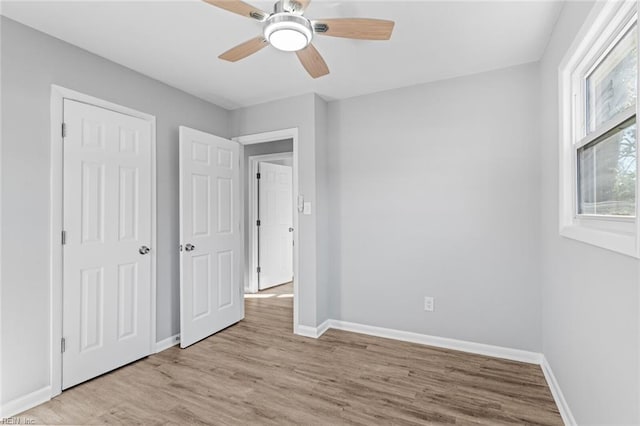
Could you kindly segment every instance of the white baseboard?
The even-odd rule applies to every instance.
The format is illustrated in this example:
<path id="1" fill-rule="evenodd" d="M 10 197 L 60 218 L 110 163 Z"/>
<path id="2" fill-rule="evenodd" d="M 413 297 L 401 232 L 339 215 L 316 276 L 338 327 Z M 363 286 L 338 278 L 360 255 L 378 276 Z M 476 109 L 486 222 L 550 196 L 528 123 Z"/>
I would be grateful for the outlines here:
<path id="1" fill-rule="evenodd" d="M 542 354 L 534 352 L 466 341 L 428 335 L 355 323 L 336 320 L 330 320 L 330 328 L 370 335 L 380 337 L 427 345 L 505 359 L 534 364 L 540 364 L 543 358 Z"/>
<path id="2" fill-rule="evenodd" d="M 179 344 L 180 340 L 180 334 L 176 334 L 176 335 L 170 337 L 162 340 L 162 341 L 156 343 L 155 349 L 155 353 L 158 353 L 163 351 L 175 345 Z"/>
<path id="3" fill-rule="evenodd" d="M 27 410 L 50 400 L 51 399 L 52 391 L 51 386 L 46 386 L 29 394 L 15 399 L 4 404 L 0 407 L 0 420 L 14 416 Z"/>
<path id="4" fill-rule="evenodd" d="M 565 425 L 570 426 L 577 425 L 567 402 L 554 375 L 550 365 L 543 354 L 539 353 L 471 342 L 390 329 L 349 322 L 336 320 L 329 320 L 328 328 L 336 329 L 409 342 L 444 348 L 528 363 L 540 365 L 555 402 Z M 322 333 L 318 334 L 320 326 L 316 332 L 319 337 Z"/>
<path id="5" fill-rule="evenodd" d="M 306 337 L 317 338 L 317 328 L 308 326 L 300 325 L 299 324 L 294 332 L 294 333 L 298 335 Z"/>
<path id="6" fill-rule="evenodd" d="M 578 425 L 574 417 L 555 377 L 550 365 L 544 355 L 540 364 L 546 380 L 547 382 L 565 425 L 570 426 Z"/>
<path id="7" fill-rule="evenodd" d="M 317 327 L 317 337 L 319 337 L 323 335 L 330 327 L 331 323 L 331 320 L 325 320 L 324 322 Z"/>
<path id="8" fill-rule="evenodd" d="M 350 322 L 331 319 L 327 320 L 317 327 L 298 325 L 296 334 L 308 337 L 315 338 L 319 337 L 330 328 L 363 334 L 443 348 L 506 359 L 538 365 L 542 363 L 543 355 L 540 353 L 491 345 L 453 339 L 373 326 Z"/>
<path id="9" fill-rule="evenodd" d="M 330 320 L 325 320 L 320 326 L 316 327 L 307 326 L 303 325 L 298 325 L 295 334 L 307 337 L 313 338 L 317 338 L 321 336 L 330 326 Z"/>

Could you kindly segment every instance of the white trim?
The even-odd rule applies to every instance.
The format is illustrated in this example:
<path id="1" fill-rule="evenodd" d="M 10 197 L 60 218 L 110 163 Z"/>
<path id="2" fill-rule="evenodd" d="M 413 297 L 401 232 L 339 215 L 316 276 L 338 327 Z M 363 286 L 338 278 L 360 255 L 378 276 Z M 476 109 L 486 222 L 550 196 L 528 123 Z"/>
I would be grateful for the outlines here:
<path id="1" fill-rule="evenodd" d="M 624 28 L 637 12 L 637 2 L 623 1 L 619 2 L 596 2 L 590 14 L 558 67 L 559 138 L 559 235 L 633 257 L 640 258 L 640 220 L 636 218 L 626 218 L 622 221 L 617 218 L 593 217 L 576 214 L 577 197 L 576 188 L 576 150 L 580 143 L 588 143 L 595 135 L 584 136 L 584 120 L 575 120 L 574 116 L 584 95 L 582 86 L 576 91 L 576 73 L 585 72 L 595 64 L 587 59 L 593 56 L 599 58 L 604 54 L 603 49 L 608 47 L 616 33 Z M 640 212 L 640 178 L 636 182 L 636 212 Z M 609 122 L 630 118 L 630 112 L 624 111 Z M 636 109 L 631 115 L 637 114 L 640 104 L 636 101 Z M 601 50 L 592 55 L 594 47 Z"/>
<path id="2" fill-rule="evenodd" d="M 545 356 L 541 353 L 478 343 L 397 330 L 337 320 L 327 320 L 317 328 L 303 326 L 304 336 L 318 338 L 329 328 L 380 337 L 437 347 L 526 363 L 539 365 L 544 375 L 545 379 L 560 413 L 564 424 L 572 426 L 577 424 L 574 417 L 549 364 Z"/>
<path id="3" fill-rule="evenodd" d="M 293 193 L 296 198 L 299 193 L 299 150 L 298 146 L 299 136 L 298 128 L 286 129 L 240 136 L 231 139 L 241 144 L 240 156 L 244 157 L 244 145 L 276 141 L 280 140 L 289 139 L 293 139 Z M 299 277 L 299 244 L 295 244 L 293 251 L 293 269 L 294 273 L 293 286 L 294 295 L 293 312 L 293 328 L 294 334 L 299 334 L 299 287 L 298 277 Z M 294 241 L 300 241 L 299 236 L 299 214 L 298 210 L 294 208 L 293 217 Z M 243 245 L 245 240 L 244 235 L 244 219 L 241 222 L 241 230 Z M 244 205 L 244 201 L 241 205 L 242 218 L 245 218 Z M 242 252 L 242 264 L 245 265 L 244 250 Z M 243 170 L 241 174 L 241 179 L 245 178 L 246 174 Z M 242 182 L 241 188 L 244 188 L 244 182 Z M 245 167 L 243 163 L 241 167 Z"/>
<path id="4" fill-rule="evenodd" d="M 307 326 L 301 324 L 297 326 L 297 331 L 296 329 L 295 334 L 306 337 L 315 338 L 319 338 L 318 331 L 315 327 Z"/>
<path id="5" fill-rule="evenodd" d="M 545 356 L 543 356 L 540 365 L 550 390 L 560 413 L 563 421 L 565 425 L 577 425 L 576 421 L 554 375 L 552 369 Z"/>
<path id="6" fill-rule="evenodd" d="M 248 279 L 245 283 L 245 292 L 250 293 L 257 293 L 259 290 L 259 285 L 257 269 L 258 263 L 258 227 L 251 225 L 257 222 L 258 216 L 258 183 L 255 177 L 258 172 L 259 163 L 264 161 L 275 160 L 292 159 L 292 152 L 285 152 L 281 153 L 250 156 L 248 159 L 248 169 L 246 175 L 249 183 L 248 188 L 248 209 L 250 229 L 248 233 L 249 256 L 248 265 Z M 292 204 L 293 202 L 293 190 L 292 192 Z"/>
<path id="7" fill-rule="evenodd" d="M 317 328 L 317 336 L 319 337 L 323 335 L 330 327 L 331 329 L 331 320 L 325 320 L 324 322 L 320 324 Z"/>
<path id="8" fill-rule="evenodd" d="M 288 129 L 284 129 L 253 134 L 240 136 L 231 139 L 238 142 L 242 145 L 248 145 L 260 143 L 271 142 L 281 140 L 292 139 L 297 140 L 298 136 L 298 128 L 290 128 Z"/>
<path id="9" fill-rule="evenodd" d="M 3 384 L 1 378 L 3 377 L 2 364 L 2 338 L 0 338 L 0 417 L 2 417 L 2 400 L 3 402 L 2 392 Z M 0 102 L 0 188 L 2 188 L 2 148 L 2 102 Z M 2 191 L 0 191 L 0 227 L 2 224 Z M 0 310 L 2 309 L 2 282 L 0 278 Z M 2 276 L 2 254 L 0 249 L 0 277 Z M 2 81 L 1 75 L 2 65 L 2 55 L 0 55 L 0 82 Z M 2 32 L 2 19 L 0 19 L 0 35 Z M 0 84 L 0 99 L 2 99 L 2 85 Z M 0 317 L 0 336 L 2 329 L 2 322 Z M 0 16 L 2 11 L 2 3 L 0 0 Z M 1 241 L 0 242 L 0 247 L 2 246 Z"/>
<path id="10" fill-rule="evenodd" d="M 179 333 L 174 335 L 160 341 L 155 344 L 155 349 L 154 353 L 158 353 L 163 351 L 180 343 L 180 335 Z"/>
<path id="11" fill-rule="evenodd" d="M 533 364 L 540 364 L 544 356 L 540 353 L 529 351 L 460 340 L 385 328 L 338 320 L 329 320 L 329 328 L 386 338 L 454 350 L 516 361 Z"/>
<path id="12" fill-rule="evenodd" d="M 1 407 L 0 414 L 0 419 L 4 419 L 9 418 L 50 400 L 52 396 L 52 391 L 51 386 L 46 386 L 28 394 L 7 402 Z"/>
<path id="13" fill-rule="evenodd" d="M 313 338 L 317 339 L 325 333 L 331 326 L 331 320 L 326 320 L 317 327 L 312 327 L 303 325 L 299 325 L 298 328 L 297 334 L 301 336 Z"/>
<path id="14" fill-rule="evenodd" d="M 629 107 L 616 115 L 603 124 L 597 129 L 575 142 L 574 149 L 579 149 L 599 139 L 603 139 L 605 135 L 610 136 L 611 133 L 615 131 L 615 128 L 636 117 L 636 108 Z"/>
<path id="15" fill-rule="evenodd" d="M 59 347 L 63 332 L 62 319 L 62 282 L 63 278 L 62 261 L 62 247 L 60 242 L 63 220 L 63 142 L 61 132 L 61 125 L 63 121 L 63 99 L 69 99 L 107 109 L 141 119 L 149 122 L 151 134 L 151 233 L 150 241 L 151 247 L 150 255 L 151 259 L 151 334 L 149 344 L 149 354 L 153 354 L 156 346 L 156 298 L 157 290 L 156 276 L 157 254 L 157 186 L 156 159 L 156 117 L 145 113 L 56 85 L 51 85 L 51 107 L 50 129 L 51 151 L 50 208 L 50 310 L 51 314 L 50 329 L 50 348 L 51 352 L 50 363 L 50 389 L 52 397 L 61 393 L 62 389 L 62 357 Z"/>
<path id="16" fill-rule="evenodd" d="M 544 357 L 541 353 L 473 342 L 441 337 L 405 331 L 380 327 L 345 321 L 330 319 L 324 322 L 316 328 L 300 325 L 298 334 L 308 337 L 319 338 L 329 329 L 334 329 L 402 341 L 443 348 L 504 359 L 533 364 L 541 365 Z"/>

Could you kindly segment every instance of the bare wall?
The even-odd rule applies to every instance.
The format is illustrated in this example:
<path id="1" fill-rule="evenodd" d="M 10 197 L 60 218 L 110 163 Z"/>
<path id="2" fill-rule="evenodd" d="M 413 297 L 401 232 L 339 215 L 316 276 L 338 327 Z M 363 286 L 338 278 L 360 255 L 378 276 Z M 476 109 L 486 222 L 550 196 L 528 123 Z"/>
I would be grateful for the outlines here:
<path id="1" fill-rule="evenodd" d="M 539 209 L 542 220 L 542 309 L 543 352 L 551 366 L 578 424 L 640 424 L 640 346 L 639 309 L 640 262 L 636 259 L 559 236 L 558 209 L 558 136 L 559 132 L 558 87 L 558 67 L 593 6 L 591 2 L 566 2 L 541 63 L 540 79 L 541 83 L 541 135 L 540 146 L 541 164 L 546 166 L 541 177 L 542 195 Z"/>
<path id="2" fill-rule="evenodd" d="M 234 136 L 239 136 L 291 128 L 298 128 L 298 152 L 299 194 L 304 195 L 305 201 L 312 202 L 312 213 L 308 215 L 300 214 L 297 233 L 299 248 L 299 286 L 298 291 L 299 321 L 302 326 L 314 327 L 318 325 L 318 311 L 325 313 L 326 307 L 318 305 L 327 301 L 318 297 L 319 273 L 317 268 L 327 268 L 327 265 L 317 264 L 324 259 L 318 256 L 318 234 L 318 222 L 323 220 L 323 213 L 327 207 L 322 204 L 326 201 L 318 195 L 318 173 L 322 173 L 324 157 L 317 157 L 318 144 L 323 143 L 321 131 L 316 130 L 316 108 L 327 104 L 315 94 L 307 94 L 239 109 L 231 111 L 231 131 Z"/>
<path id="3" fill-rule="evenodd" d="M 50 101 L 51 84 L 56 84 L 154 115 L 157 119 L 158 237 L 158 249 L 157 339 L 161 340 L 179 332 L 178 193 L 178 125 L 185 125 L 225 137 L 229 136 L 228 111 L 1 16 L 2 94 L 2 232 L 1 236 L 2 268 L 1 345 L 2 349 L 0 371 L 3 403 L 49 385 L 49 333 L 50 319 L 49 269 Z"/>
<path id="4" fill-rule="evenodd" d="M 529 64 L 501 70 L 329 103 L 329 179 L 331 238 L 330 246 L 331 318 L 413 332 L 534 351 L 541 350 L 539 266 L 539 224 L 540 164 L 538 152 L 538 64 Z M 435 312 L 424 312 L 424 296 L 435 296 Z"/>
<path id="5" fill-rule="evenodd" d="M 330 225 L 329 218 L 331 209 L 329 189 L 329 148 L 328 131 L 330 124 L 328 120 L 328 105 L 321 97 L 315 96 L 314 104 L 315 122 L 316 175 L 317 221 L 317 260 L 318 258 L 316 297 L 316 324 L 320 325 L 329 318 L 330 301 L 330 279 L 329 275 L 330 267 Z"/>

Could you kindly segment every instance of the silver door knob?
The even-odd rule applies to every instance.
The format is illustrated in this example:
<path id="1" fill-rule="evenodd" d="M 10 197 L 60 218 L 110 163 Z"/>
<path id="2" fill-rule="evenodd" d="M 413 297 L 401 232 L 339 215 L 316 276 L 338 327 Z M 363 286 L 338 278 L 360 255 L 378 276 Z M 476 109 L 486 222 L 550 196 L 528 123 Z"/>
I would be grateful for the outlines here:
<path id="1" fill-rule="evenodd" d="M 193 251 L 195 248 L 195 246 L 189 243 L 185 245 L 185 250 L 188 252 Z"/>
<path id="2" fill-rule="evenodd" d="M 295 229 L 291 227 L 287 230 L 290 232 L 293 232 L 294 230 Z"/>
<path id="3" fill-rule="evenodd" d="M 145 255 L 149 253 L 150 252 L 150 248 L 144 245 L 139 248 L 139 252 L 141 255 Z"/>

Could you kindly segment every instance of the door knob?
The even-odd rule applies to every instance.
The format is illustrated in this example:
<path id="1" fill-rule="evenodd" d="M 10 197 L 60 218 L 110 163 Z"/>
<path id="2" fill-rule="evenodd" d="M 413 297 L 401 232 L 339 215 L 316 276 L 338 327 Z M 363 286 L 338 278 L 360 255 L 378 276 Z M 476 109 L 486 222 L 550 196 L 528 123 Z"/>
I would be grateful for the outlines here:
<path id="1" fill-rule="evenodd" d="M 145 255 L 149 253 L 150 249 L 149 247 L 143 245 L 139 248 L 139 252 L 141 255 Z"/>
<path id="2" fill-rule="evenodd" d="M 188 252 L 193 251 L 195 248 L 195 246 L 189 243 L 185 245 L 185 250 Z"/>
<path id="3" fill-rule="evenodd" d="M 290 232 L 293 232 L 294 230 L 295 229 L 291 227 L 287 230 Z"/>

